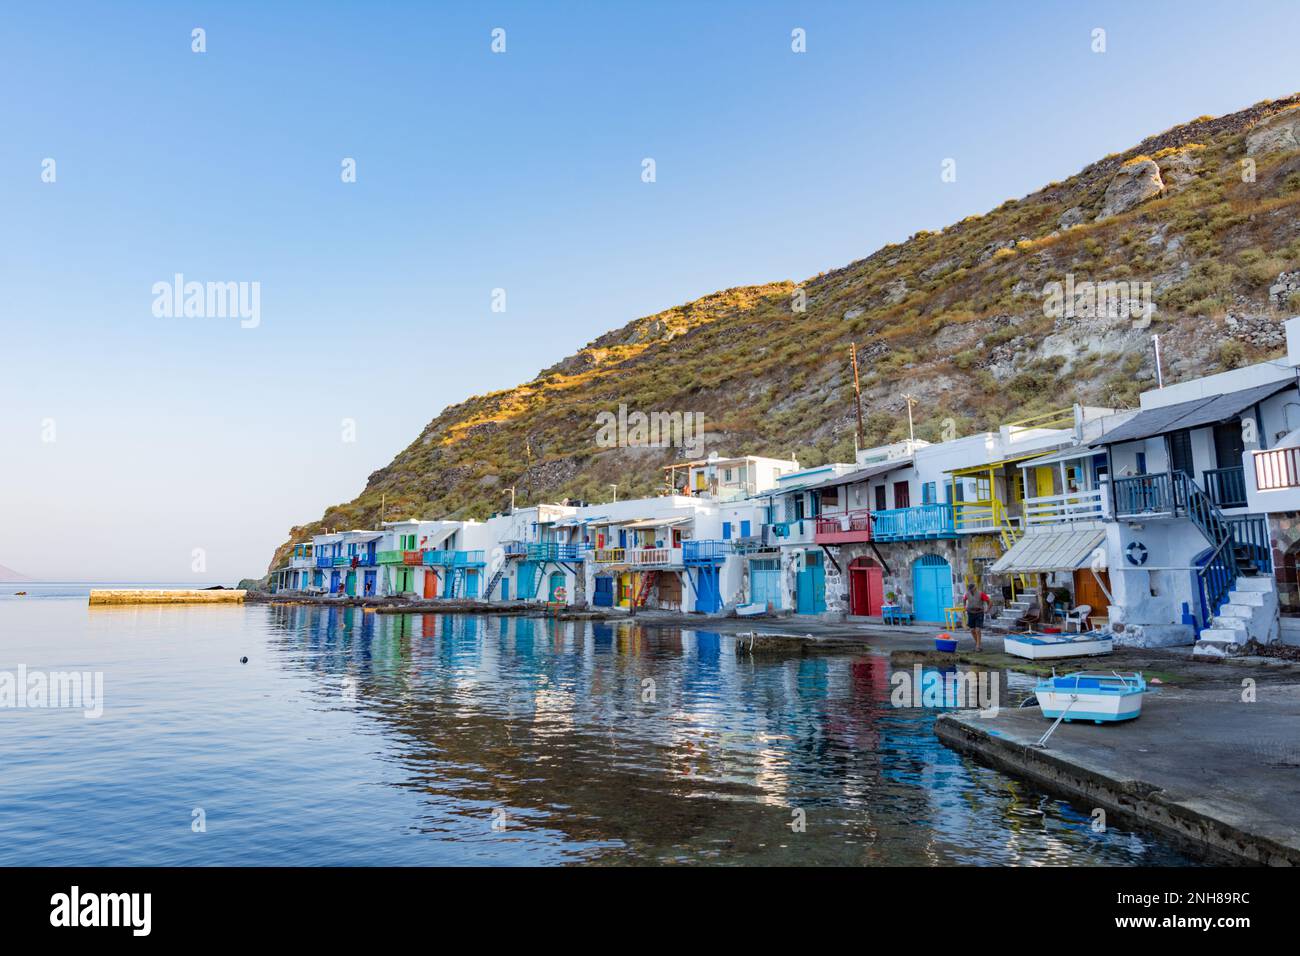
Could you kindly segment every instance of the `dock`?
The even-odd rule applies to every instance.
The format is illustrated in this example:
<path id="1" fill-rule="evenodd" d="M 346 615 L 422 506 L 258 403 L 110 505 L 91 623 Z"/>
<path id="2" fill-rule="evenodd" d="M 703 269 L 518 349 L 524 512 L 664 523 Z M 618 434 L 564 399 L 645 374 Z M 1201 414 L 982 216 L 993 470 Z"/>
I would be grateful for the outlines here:
<path id="1" fill-rule="evenodd" d="M 243 604 L 247 591 L 231 589 L 143 589 L 92 589 L 89 596 L 90 606 L 209 604 Z"/>
<path id="2" fill-rule="evenodd" d="M 1262 865 L 1300 865 L 1300 684 L 1260 683 L 1255 701 L 1244 701 L 1241 687 L 1168 688 L 1148 695 L 1140 718 L 1122 724 L 1062 723 L 1042 750 L 1033 746 L 1049 725 L 1037 707 L 1001 710 L 996 717 L 981 717 L 971 712 L 943 714 L 935 723 L 935 732 L 944 744 L 1005 772 L 1024 778 L 1089 810 L 1102 809 L 1115 820 L 1140 823 L 1213 860 Z"/>

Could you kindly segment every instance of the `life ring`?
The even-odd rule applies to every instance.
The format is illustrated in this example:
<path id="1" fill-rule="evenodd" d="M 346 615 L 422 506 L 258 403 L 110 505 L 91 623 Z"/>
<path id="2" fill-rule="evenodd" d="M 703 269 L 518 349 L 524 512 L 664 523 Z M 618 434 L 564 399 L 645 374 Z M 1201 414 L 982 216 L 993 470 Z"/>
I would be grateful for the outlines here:
<path id="1" fill-rule="evenodd" d="M 1125 552 L 1126 558 L 1128 562 L 1136 566 L 1140 566 L 1146 563 L 1148 556 L 1148 549 L 1141 541 L 1132 541 L 1127 546 Z"/>

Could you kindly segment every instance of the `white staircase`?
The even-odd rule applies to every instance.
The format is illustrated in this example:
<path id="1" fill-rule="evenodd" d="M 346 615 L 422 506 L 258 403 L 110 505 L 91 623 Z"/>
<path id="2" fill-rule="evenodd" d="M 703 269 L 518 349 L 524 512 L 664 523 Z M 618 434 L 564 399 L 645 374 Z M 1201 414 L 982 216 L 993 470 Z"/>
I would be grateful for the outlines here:
<path id="1" fill-rule="evenodd" d="M 1239 577 L 1229 594 L 1228 600 L 1213 619 L 1210 626 L 1201 632 L 1195 648 L 1196 655 L 1219 657 L 1232 653 L 1253 638 L 1263 645 L 1279 640 L 1278 597 L 1271 577 L 1262 575 Z"/>

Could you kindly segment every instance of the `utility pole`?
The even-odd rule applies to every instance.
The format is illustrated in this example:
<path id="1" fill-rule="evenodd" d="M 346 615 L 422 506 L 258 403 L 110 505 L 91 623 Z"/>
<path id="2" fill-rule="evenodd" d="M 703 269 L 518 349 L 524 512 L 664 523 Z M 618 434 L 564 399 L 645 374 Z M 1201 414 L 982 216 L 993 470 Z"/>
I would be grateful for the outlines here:
<path id="1" fill-rule="evenodd" d="M 1152 337 L 1154 348 L 1155 367 L 1157 384 L 1157 388 L 1163 388 L 1163 376 L 1160 343 L 1160 338 L 1158 334 L 1154 334 Z"/>
<path id="2" fill-rule="evenodd" d="M 617 489 L 618 485 L 615 483 L 609 485 L 613 490 L 613 502 L 616 503 L 617 501 Z"/>
<path id="3" fill-rule="evenodd" d="M 386 494 L 381 493 L 381 501 L 380 520 L 379 527 L 375 530 L 382 530 L 385 515 L 386 505 Z"/>
<path id="4" fill-rule="evenodd" d="M 857 427 L 855 439 L 855 452 L 864 446 L 864 434 L 858 363 L 856 349 L 856 343 L 850 342 L 850 354 L 852 367 L 855 398 L 855 406 Z"/>
<path id="5" fill-rule="evenodd" d="M 909 443 L 914 445 L 914 431 L 912 409 L 917 400 L 911 393 L 906 393 L 902 396 L 905 400 L 907 409 L 909 428 Z"/>
<path id="6" fill-rule="evenodd" d="M 509 514 L 513 514 L 515 510 L 516 494 L 516 486 L 511 485 L 507 490 L 510 495 L 510 507 Z"/>

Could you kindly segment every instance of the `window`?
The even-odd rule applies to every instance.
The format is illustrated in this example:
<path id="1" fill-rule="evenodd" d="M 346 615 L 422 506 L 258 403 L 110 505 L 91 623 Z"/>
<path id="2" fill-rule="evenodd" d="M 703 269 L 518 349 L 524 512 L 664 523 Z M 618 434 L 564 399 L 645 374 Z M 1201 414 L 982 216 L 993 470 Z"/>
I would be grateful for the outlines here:
<path id="1" fill-rule="evenodd" d="M 992 500 L 990 479 L 986 477 L 974 479 L 975 500 L 980 501 Z"/>
<path id="2" fill-rule="evenodd" d="M 922 504 L 932 504 L 936 503 L 936 482 L 927 482 L 922 485 Z"/>
<path id="3" fill-rule="evenodd" d="M 1194 474 L 1194 467 L 1189 430 L 1183 430 L 1172 433 L 1168 436 L 1171 460 L 1170 465 L 1172 470 L 1184 472 L 1190 476 Z"/>
<path id="4" fill-rule="evenodd" d="M 733 469 L 727 467 L 724 471 L 724 482 L 731 483 L 733 479 Z"/>

